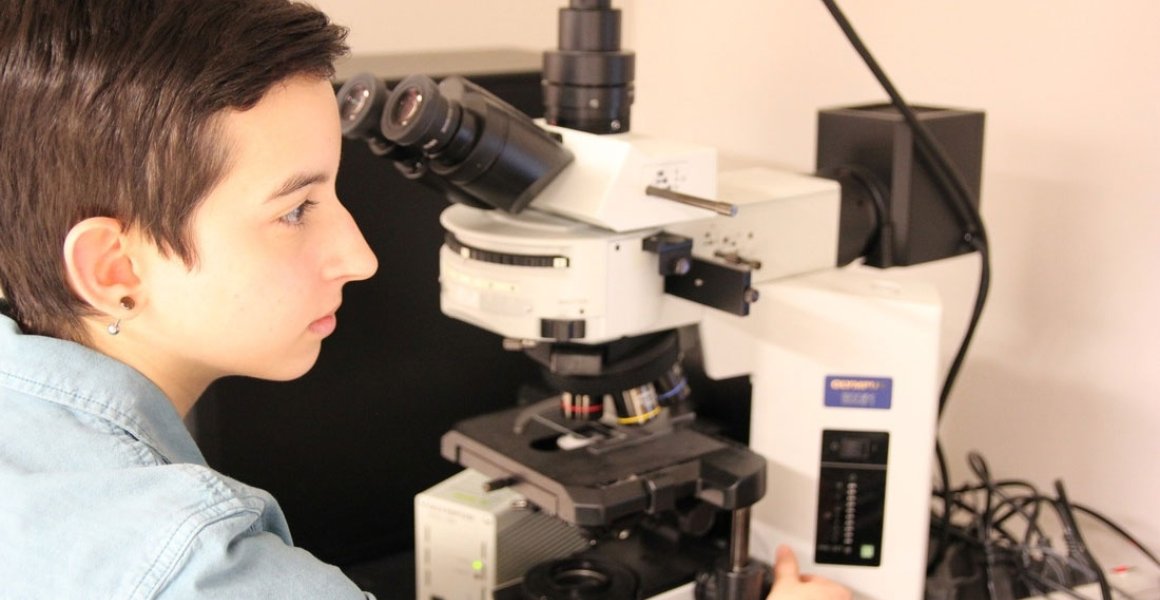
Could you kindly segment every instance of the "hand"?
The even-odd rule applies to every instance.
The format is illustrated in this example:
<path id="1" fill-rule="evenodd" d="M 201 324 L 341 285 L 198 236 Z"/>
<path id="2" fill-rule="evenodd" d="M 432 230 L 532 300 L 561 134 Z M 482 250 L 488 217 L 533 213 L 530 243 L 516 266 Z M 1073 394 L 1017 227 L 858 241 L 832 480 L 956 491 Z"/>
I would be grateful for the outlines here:
<path id="1" fill-rule="evenodd" d="M 800 575 L 798 562 L 792 551 L 787 546 L 783 545 L 778 547 L 774 569 L 774 585 L 767 600 L 851 600 L 851 594 L 848 590 L 834 582 L 819 576 L 805 575 Z"/>

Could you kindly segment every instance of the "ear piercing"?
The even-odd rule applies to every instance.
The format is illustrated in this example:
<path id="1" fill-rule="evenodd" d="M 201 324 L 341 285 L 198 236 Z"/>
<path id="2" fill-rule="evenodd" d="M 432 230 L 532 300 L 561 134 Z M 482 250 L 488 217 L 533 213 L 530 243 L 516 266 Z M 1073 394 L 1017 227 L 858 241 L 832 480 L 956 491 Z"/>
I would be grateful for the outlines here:
<path id="1" fill-rule="evenodd" d="M 121 308 L 127 311 L 131 311 L 135 306 L 135 301 L 130 297 L 126 296 L 121 298 L 120 303 Z M 109 335 L 116 336 L 120 331 L 120 327 L 121 319 L 119 318 L 115 321 L 107 326 L 107 331 Z"/>

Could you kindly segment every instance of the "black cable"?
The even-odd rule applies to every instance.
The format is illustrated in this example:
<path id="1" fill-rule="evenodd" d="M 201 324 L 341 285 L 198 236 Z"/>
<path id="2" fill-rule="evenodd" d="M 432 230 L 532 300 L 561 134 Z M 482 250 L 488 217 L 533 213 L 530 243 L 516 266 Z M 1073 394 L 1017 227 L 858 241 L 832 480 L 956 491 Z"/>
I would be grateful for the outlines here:
<path id="1" fill-rule="evenodd" d="M 1123 528 L 1102 514 L 1086 506 L 1070 502 L 1061 482 L 1055 482 L 1056 497 L 1041 494 L 1030 482 L 1017 479 L 994 480 L 982 455 L 972 452 L 969 456 L 970 467 L 978 481 L 951 488 L 944 483 L 941 489 L 932 489 L 932 495 L 943 501 L 943 515 L 932 514 L 932 527 L 949 512 L 955 515 L 958 526 L 950 526 L 939 532 L 941 537 L 950 540 L 946 546 L 947 557 L 976 556 L 974 576 L 967 579 L 939 571 L 955 589 L 987 584 L 987 593 L 992 600 L 1014 594 L 1018 597 L 1055 592 L 1074 598 L 1083 598 L 1071 586 L 1095 581 L 1104 600 L 1114 597 L 1107 576 L 1087 545 L 1075 517 L 1079 513 L 1088 515 L 1115 531 L 1159 567 L 1157 556 Z M 1054 515 L 1063 534 L 1062 547 L 1045 533 L 1043 519 L 1045 515 Z M 1012 589 L 998 589 L 998 581 L 1014 585 Z M 1026 527 L 1018 536 L 1007 528 Z M 1041 510 L 1045 505 L 1053 510 Z M 959 518 L 969 515 L 969 521 Z"/>
<path id="2" fill-rule="evenodd" d="M 1043 502 L 1049 500 L 1039 495 L 1036 489 L 1028 483 L 1020 482 L 1011 484 L 1029 488 L 1032 492 L 1031 496 L 1013 497 L 1004 496 L 1004 501 L 995 507 L 996 511 L 1007 507 L 1010 512 L 995 519 L 995 525 L 1000 526 L 1006 521 L 1016 515 L 1024 516 L 1028 523 L 1028 527 L 1024 539 L 1024 544 L 1029 544 L 1031 536 L 1035 534 L 1042 536 L 1042 532 L 1037 525 L 1040 512 L 1040 507 Z M 1022 511 L 1027 505 L 1031 505 L 1032 511 L 1030 515 Z"/>
<path id="3" fill-rule="evenodd" d="M 1075 552 L 1081 560 L 1087 561 L 1093 569 L 1101 590 L 1102 600 L 1112 600 L 1110 585 L 1102 568 L 1088 550 L 1071 508 L 1062 481 L 1056 480 L 1054 484 L 1058 495 L 1057 507 L 1064 527 L 1064 534 L 1070 551 Z"/>
<path id="4" fill-rule="evenodd" d="M 994 488 L 992 484 L 988 468 L 981 456 L 973 452 L 968 455 L 969 465 L 986 489 L 985 509 L 983 513 L 978 533 L 984 549 L 986 581 L 989 597 L 996 598 L 995 561 L 994 546 L 988 542 L 991 536 L 992 529 Z"/>
<path id="5" fill-rule="evenodd" d="M 990 485 L 1001 488 L 1010 487 L 1023 487 L 1027 488 L 1037 495 L 1038 492 L 1034 485 L 1024 480 L 1016 479 L 1004 479 L 992 482 Z M 954 493 L 964 493 L 984 490 L 988 486 L 980 484 L 971 485 L 967 484 L 954 489 Z"/>
<path id="6" fill-rule="evenodd" d="M 938 414 L 941 418 L 982 314 L 990 283 L 990 266 L 989 247 L 985 228 L 969 188 L 941 145 L 935 139 L 906 102 L 866 47 L 834 0 L 821 0 L 825 5 L 856 51 L 889 96 L 893 105 L 901 114 L 913 133 L 920 158 L 924 161 L 964 228 L 964 242 L 979 253 L 981 261 L 980 278 L 974 308 L 962 341 L 949 369 L 940 393 Z"/>
<path id="7" fill-rule="evenodd" d="M 949 472 L 940 440 L 936 439 L 935 444 L 936 454 L 942 486 L 940 496 L 943 503 L 943 511 L 941 519 L 941 529 L 937 546 L 932 556 L 928 559 L 926 572 L 928 576 L 932 575 L 937 567 L 944 560 L 949 543 L 951 520 L 954 504 L 949 478 Z"/>
<path id="8" fill-rule="evenodd" d="M 960 371 L 980 320 L 989 290 L 991 273 L 989 247 L 985 242 L 975 248 L 980 254 L 980 269 L 979 282 L 974 306 L 962 340 L 949 369 L 939 396 L 938 415 L 940 422 L 949 399 L 950 393 Z"/>
<path id="9" fill-rule="evenodd" d="M 1059 583 L 1032 573 L 1025 573 L 1024 576 L 1032 579 L 1037 583 L 1051 589 L 1052 591 L 1066 595 L 1081 600 L 1091 600 L 1060 583 Z"/>
<path id="10" fill-rule="evenodd" d="M 1084 505 L 1072 502 L 1071 507 L 1075 510 L 1084 513 L 1096 519 L 1111 529 L 1124 538 L 1133 546 L 1153 562 L 1156 566 L 1160 567 L 1160 559 L 1137 539 L 1123 528 L 1100 513 Z"/>

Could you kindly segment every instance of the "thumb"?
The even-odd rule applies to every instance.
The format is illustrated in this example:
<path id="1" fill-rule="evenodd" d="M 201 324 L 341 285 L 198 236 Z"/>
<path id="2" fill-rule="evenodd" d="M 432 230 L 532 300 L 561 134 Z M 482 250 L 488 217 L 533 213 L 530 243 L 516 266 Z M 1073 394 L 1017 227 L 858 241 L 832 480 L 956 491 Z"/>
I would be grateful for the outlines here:
<path id="1" fill-rule="evenodd" d="M 774 567 L 775 587 L 778 583 L 785 582 L 798 582 L 800 578 L 798 561 L 792 551 L 788 546 L 783 544 L 778 547 L 776 554 L 776 558 Z"/>

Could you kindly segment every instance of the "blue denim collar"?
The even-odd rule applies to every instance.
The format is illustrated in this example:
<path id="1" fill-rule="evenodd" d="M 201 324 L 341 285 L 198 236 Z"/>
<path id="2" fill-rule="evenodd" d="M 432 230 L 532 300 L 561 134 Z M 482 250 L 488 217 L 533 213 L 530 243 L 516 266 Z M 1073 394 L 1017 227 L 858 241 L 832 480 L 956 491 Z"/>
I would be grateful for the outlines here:
<path id="1" fill-rule="evenodd" d="M 171 402 L 155 384 L 139 372 L 127 365 L 80 344 L 49 337 L 23 334 L 15 321 L 0 313 L 0 385 L 104 419 L 121 428 L 153 449 L 169 463 L 191 463 L 205 465 L 204 458 Z"/>

